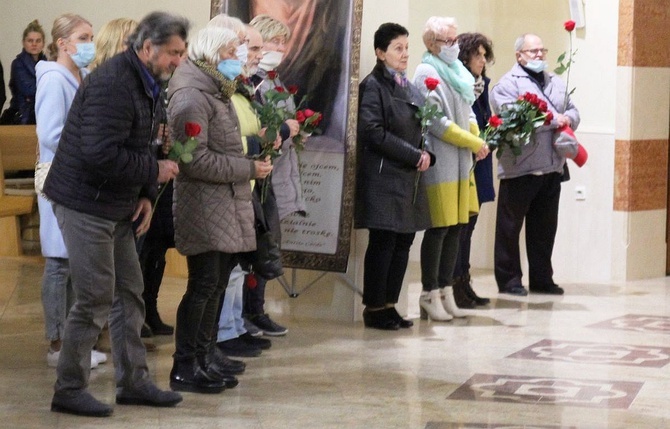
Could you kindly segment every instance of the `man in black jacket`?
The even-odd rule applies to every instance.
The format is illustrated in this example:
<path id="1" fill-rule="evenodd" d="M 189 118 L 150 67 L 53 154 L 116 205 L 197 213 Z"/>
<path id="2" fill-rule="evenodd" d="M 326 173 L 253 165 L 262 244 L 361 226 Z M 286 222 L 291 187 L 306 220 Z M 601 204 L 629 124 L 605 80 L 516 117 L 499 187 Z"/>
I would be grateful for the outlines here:
<path id="1" fill-rule="evenodd" d="M 168 79 L 184 55 L 189 24 L 187 19 L 156 11 L 143 19 L 128 40 L 128 49 L 99 66 L 81 85 L 72 104 L 44 189 L 54 208 L 70 258 L 71 279 L 76 298 L 66 323 L 51 410 L 59 412 L 100 417 L 112 415 L 112 407 L 97 400 L 87 391 L 90 368 L 90 353 L 105 322 L 109 319 L 117 390 L 115 403 L 164 407 L 175 405 L 183 399 L 178 393 L 159 390 L 149 377 L 144 346 L 140 338 L 140 331 L 144 321 L 143 282 L 133 235 L 143 235 L 148 229 L 157 185 L 175 177 L 179 166 L 171 160 L 157 160 L 151 146 L 160 122 L 160 81 Z M 132 222 L 139 219 L 138 226 L 133 232 Z"/>

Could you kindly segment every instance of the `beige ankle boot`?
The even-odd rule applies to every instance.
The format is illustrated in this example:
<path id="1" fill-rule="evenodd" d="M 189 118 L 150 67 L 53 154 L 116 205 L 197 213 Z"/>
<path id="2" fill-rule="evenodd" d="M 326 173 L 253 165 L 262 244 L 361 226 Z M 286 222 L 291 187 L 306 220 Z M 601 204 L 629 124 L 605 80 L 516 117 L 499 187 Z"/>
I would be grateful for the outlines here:
<path id="1" fill-rule="evenodd" d="M 434 321 L 448 321 L 454 318 L 446 312 L 441 302 L 439 289 L 436 289 L 429 292 L 423 291 L 420 296 L 420 316 L 422 320 L 426 320 L 429 318 Z"/>
<path id="2" fill-rule="evenodd" d="M 451 286 L 447 286 L 439 289 L 440 292 L 441 302 L 445 311 L 449 314 L 455 318 L 462 318 L 468 315 L 460 309 L 457 305 L 454 298 L 453 293 L 453 289 Z"/>

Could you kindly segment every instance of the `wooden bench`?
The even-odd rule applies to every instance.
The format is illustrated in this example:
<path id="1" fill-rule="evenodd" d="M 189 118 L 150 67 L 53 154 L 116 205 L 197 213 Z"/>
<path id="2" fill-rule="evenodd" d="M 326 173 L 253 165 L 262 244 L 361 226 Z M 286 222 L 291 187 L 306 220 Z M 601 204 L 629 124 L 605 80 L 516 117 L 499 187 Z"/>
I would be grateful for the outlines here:
<path id="1" fill-rule="evenodd" d="M 36 197 L 32 195 L 20 196 L 6 194 L 5 185 L 5 173 L 10 171 L 33 170 L 35 165 L 37 141 L 35 126 L 25 125 L 17 126 L 0 126 L 0 256 L 19 256 L 23 254 L 21 240 L 20 215 L 30 215 L 36 208 Z"/>

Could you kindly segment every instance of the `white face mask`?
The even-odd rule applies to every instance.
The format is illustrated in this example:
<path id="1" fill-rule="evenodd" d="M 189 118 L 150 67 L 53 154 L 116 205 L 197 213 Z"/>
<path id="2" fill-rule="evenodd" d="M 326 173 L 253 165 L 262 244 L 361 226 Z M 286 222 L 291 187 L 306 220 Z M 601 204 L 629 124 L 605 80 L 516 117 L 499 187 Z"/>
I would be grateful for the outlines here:
<path id="1" fill-rule="evenodd" d="M 456 43 L 451 46 L 443 45 L 438 56 L 441 60 L 450 65 L 456 61 L 460 52 L 460 49 L 458 43 Z"/>
<path id="2" fill-rule="evenodd" d="M 246 64 L 248 60 L 248 48 L 246 43 L 242 44 L 240 44 L 236 49 L 236 56 L 239 61 L 243 64 Z"/>
<path id="3" fill-rule="evenodd" d="M 265 71 L 269 71 L 273 70 L 277 68 L 281 62 L 283 58 L 283 53 L 276 51 L 269 51 L 264 53 L 262 60 L 260 61 L 259 68 Z"/>
<path id="4" fill-rule="evenodd" d="M 527 69 L 537 73 L 543 72 L 547 67 L 548 66 L 546 61 L 542 60 L 532 60 L 527 62 L 525 66 Z"/>

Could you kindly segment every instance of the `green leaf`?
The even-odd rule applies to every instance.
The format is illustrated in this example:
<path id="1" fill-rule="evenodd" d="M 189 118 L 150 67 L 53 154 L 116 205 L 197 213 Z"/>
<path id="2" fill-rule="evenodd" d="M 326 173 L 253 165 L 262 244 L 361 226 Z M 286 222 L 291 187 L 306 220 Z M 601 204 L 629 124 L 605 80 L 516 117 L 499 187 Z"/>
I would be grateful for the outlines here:
<path id="1" fill-rule="evenodd" d="M 187 163 L 185 164 L 192 162 L 193 158 L 193 155 L 190 153 L 184 153 L 180 156 L 180 161 L 183 163 Z"/>
<path id="2" fill-rule="evenodd" d="M 198 141 L 194 139 L 191 139 L 187 140 L 184 146 L 184 152 L 189 154 L 193 152 L 197 146 L 198 145 Z"/>
<path id="3" fill-rule="evenodd" d="M 562 63 L 564 60 L 566 56 L 566 52 L 564 52 L 557 58 L 557 62 L 560 63 Z"/>

